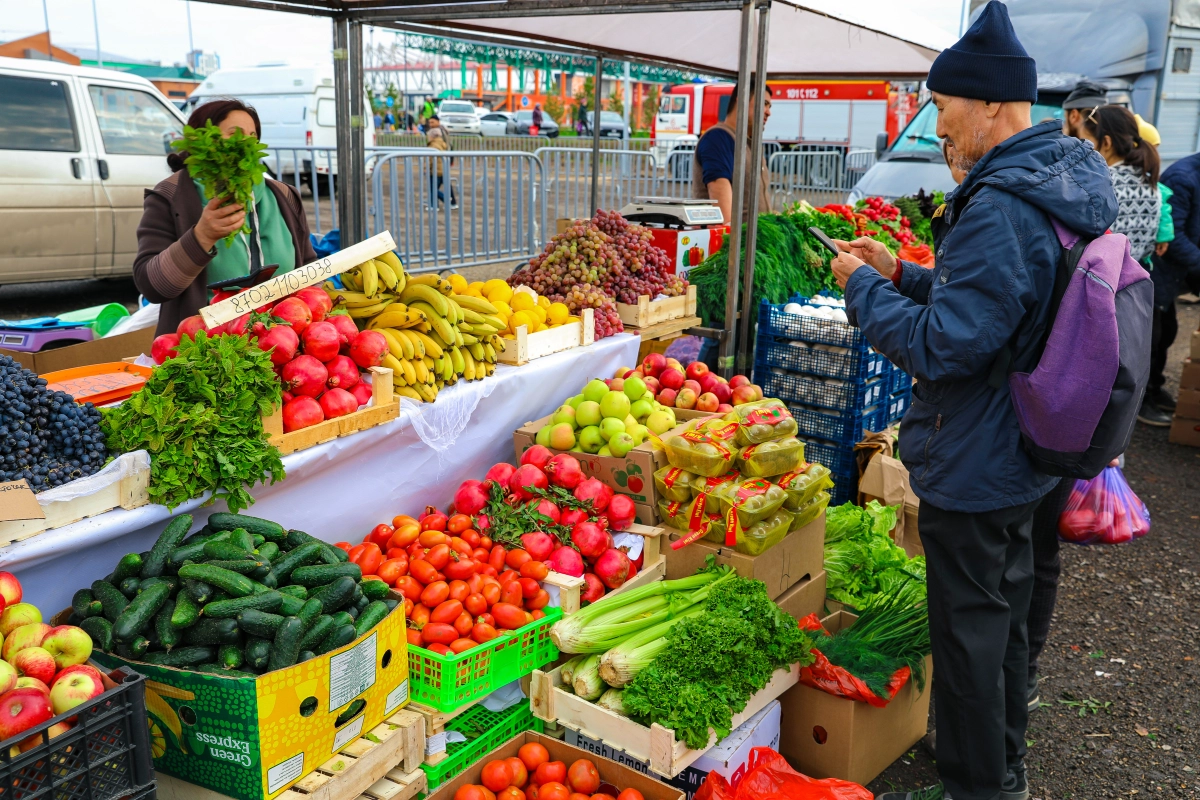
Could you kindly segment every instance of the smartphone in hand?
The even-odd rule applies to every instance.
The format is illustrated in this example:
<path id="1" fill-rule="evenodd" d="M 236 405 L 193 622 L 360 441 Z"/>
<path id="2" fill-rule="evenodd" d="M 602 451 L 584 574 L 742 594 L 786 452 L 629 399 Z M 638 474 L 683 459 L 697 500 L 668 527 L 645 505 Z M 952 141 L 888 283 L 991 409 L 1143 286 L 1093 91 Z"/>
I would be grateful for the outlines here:
<path id="1" fill-rule="evenodd" d="M 834 256 L 838 256 L 841 252 L 831 239 L 819 228 L 813 226 L 808 228 L 808 232 L 812 235 Z"/>

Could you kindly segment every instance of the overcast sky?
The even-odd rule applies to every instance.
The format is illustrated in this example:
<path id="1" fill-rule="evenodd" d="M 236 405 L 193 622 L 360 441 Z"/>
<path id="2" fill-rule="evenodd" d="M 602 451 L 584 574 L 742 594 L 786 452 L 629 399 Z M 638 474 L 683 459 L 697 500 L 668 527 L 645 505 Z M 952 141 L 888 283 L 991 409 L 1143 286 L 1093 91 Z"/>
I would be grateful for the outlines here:
<path id="1" fill-rule="evenodd" d="M 224 67 L 243 67 L 271 61 L 305 64 L 330 63 L 331 22 L 326 18 L 191 2 L 192 40 L 196 49 L 218 53 Z M 166 65 L 184 62 L 189 48 L 187 3 L 183 0 L 94 0 L 98 15 L 100 48 L 136 60 L 158 61 Z M 962 0 L 855 0 L 853 18 L 874 28 L 935 46 L 947 46 L 957 38 Z M 58 45 L 96 47 L 91 0 L 45 0 L 53 42 Z M 0 42 L 43 31 L 43 0 L 0 0 Z M 807 0 L 807 6 L 846 17 L 846 0 Z"/>

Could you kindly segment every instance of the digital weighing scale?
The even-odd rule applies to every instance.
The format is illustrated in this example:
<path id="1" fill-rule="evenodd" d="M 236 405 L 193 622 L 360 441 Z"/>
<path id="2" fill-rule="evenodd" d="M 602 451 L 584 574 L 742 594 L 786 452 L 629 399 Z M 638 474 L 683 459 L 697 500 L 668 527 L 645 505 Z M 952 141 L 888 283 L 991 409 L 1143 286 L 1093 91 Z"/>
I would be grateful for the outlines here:
<path id="1" fill-rule="evenodd" d="M 723 225 L 723 216 L 718 206 L 712 200 L 694 199 L 683 199 L 662 197 L 635 198 L 633 202 L 620 209 L 620 214 L 629 221 L 670 227 Z"/>
<path id="2" fill-rule="evenodd" d="M 95 333 L 87 323 L 66 322 L 57 318 L 39 318 L 37 319 L 16 321 L 0 320 L 0 348 L 24 352 L 34 352 L 92 341 Z"/>
<path id="3" fill-rule="evenodd" d="M 718 250 L 729 231 L 729 226 L 725 224 L 719 207 L 711 200 L 658 197 L 638 197 L 621 209 L 620 214 L 631 222 L 643 225 L 652 231 L 652 243 L 672 256 L 673 272 L 683 276 L 691 268 L 701 263 L 712 253 Z"/>

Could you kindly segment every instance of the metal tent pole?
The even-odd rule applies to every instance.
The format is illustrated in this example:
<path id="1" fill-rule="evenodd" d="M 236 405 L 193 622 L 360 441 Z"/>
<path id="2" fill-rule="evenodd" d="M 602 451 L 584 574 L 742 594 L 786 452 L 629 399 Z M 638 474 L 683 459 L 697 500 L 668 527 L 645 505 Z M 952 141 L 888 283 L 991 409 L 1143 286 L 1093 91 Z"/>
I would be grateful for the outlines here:
<path id="1" fill-rule="evenodd" d="M 363 115 L 363 76 L 361 23 L 351 21 L 346 15 L 334 18 L 334 61 L 337 157 L 338 165 L 336 184 L 340 224 L 341 246 L 346 247 L 362 240 L 365 229 L 365 151 Z"/>
<path id="2" fill-rule="evenodd" d="M 598 54 L 596 58 L 594 85 L 594 101 L 592 111 L 592 132 L 593 136 L 592 149 L 591 178 L 591 213 L 593 217 L 599 207 L 600 190 L 599 181 L 600 135 L 600 107 L 602 100 L 602 83 L 603 57 Z"/>
<path id="3" fill-rule="evenodd" d="M 724 336 L 720 343 L 718 365 L 719 372 L 726 378 L 733 376 L 736 359 L 736 335 L 741 246 L 741 224 L 744 195 L 747 148 L 742 144 L 746 141 L 747 127 L 747 115 L 739 110 L 735 125 L 734 163 L 729 245 L 729 263 L 725 311 Z M 746 103 L 745 93 L 750 80 L 752 4 L 747 2 L 742 6 L 739 42 L 739 70 L 738 74 L 739 106 Z"/>
<path id="4" fill-rule="evenodd" d="M 749 118 L 754 120 L 750 151 L 753 162 L 746 165 L 749 170 L 749 189 L 745 263 L 743 268 L 742 289 L 742 308 L 737 345 L 737 373 L 746 374 L 749 368 L 748 355 L 752 351 L 755 333 L 750 326 L 754 302 L 753 283 L 756 250 L 758 205 L 762 175 L 762 159 L 763 113 L 767 88 L 765 79 L 766 73 L 770 7 L 771 0 L 758 0 L 758 19 L 756 77 L 758 82 Z"/>

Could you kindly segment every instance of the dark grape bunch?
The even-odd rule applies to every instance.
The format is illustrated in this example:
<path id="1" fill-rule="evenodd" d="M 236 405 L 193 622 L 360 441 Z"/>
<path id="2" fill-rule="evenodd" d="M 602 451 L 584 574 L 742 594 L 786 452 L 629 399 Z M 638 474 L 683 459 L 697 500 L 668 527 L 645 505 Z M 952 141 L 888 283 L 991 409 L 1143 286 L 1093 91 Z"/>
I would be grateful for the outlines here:
<path id="1" fill-rule="evenodd" d="M 101 469 L 107 460 L 107 449 L 99 426 L 101 413 L 90 403 L 79 406 L 66 392 L 46 390 L 47 381 L 6 356 L 0 356 L 0 481 L 26 480 L 35 493 L 93 474 Z"/>
<path id="2" fill-rule="evenodd" d="M 586 307 L 595 309 L 596 337 L 602 338 L 624 330 L 614 303 L 637 304 L 639 295 L 655 296 L 662 294 L 673 296 L 683 294 L 687 284 L 681 277 L 669 273 L 671 258 L 665 251 L 651 244 L 651 230 L 631 224 L 617 212 L 598 210 L 592 220 L 578 221 L 549 241 L 542 252 L 508 279 L 510 285 L 526 285 L 555 302 L 565 302 L 574 314 Z"/>

